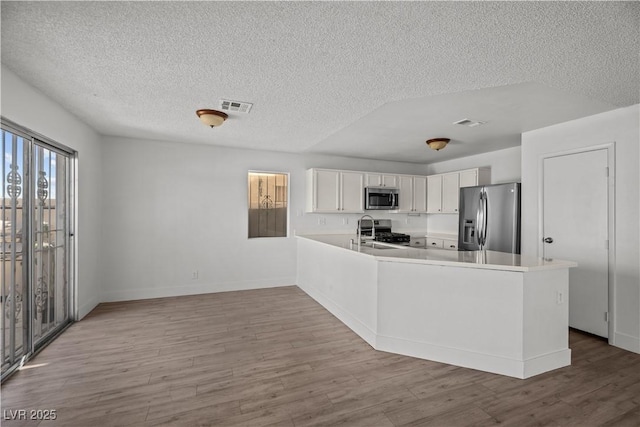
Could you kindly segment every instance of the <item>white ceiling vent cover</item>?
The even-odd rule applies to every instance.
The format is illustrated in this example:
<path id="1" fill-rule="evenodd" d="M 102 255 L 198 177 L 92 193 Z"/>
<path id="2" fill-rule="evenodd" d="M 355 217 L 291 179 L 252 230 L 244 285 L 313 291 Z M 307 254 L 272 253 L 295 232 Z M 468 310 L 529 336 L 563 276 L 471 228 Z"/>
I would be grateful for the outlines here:
<path id="1" fill-rule="evenodd" d="M 252 103 L 222 99 L 220 101 L 219 108 L 223 111 L 235 112 L 240 113 L 249 113 L 253 105 Z"/>
<path id="2" fill-rule="evenodd" d="M 474 127 L 479 126 L 485 124 L 485 122 L 469 120 L 471 119 L 463 119 L 452 123 L 458 125 L 463 125 L 469 127 Z"/>

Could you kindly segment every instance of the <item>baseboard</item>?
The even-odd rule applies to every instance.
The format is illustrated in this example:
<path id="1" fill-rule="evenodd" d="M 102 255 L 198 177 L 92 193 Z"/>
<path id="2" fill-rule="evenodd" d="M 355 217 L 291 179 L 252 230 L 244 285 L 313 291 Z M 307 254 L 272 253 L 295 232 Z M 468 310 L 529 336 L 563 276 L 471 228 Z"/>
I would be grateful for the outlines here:
<path id="1" fill-rule="evenodd" d="M 640 353 L 640 338 L 625 334 L 617 332 L 615 332 L 613 340 L 612 345 L 623 349 L 629 351 L 636 353 Z"/>
<path id="2" fill-rule="evenodd" d="M 392 337 L 377 335 L 377 350 L 385 351 L 428 360 L 509 376 L 521 379 L 525 379 L 540 373 L 570 365 L 571 359 L 571 349 L 563 350 L 528 360 L 520 360 L 455 348 L 445 347 L 428 343 L 411 341 Z"/>
<path id="3" fill-rule="evenodd" d="M 148 288 L 110 291 L 103 292 L 101 302 L 110 302 L 139 300 L 157 298 L 192 295 L 223 292 L 290 286 L 295 283 L 295 277 L 282 277 L 265 280 L 261 280 L 234 282 L 195 284 L 191 284 L 180 286 L 157 288 Z"/>
<path id="4" fill-rule="evenodd" d="M 566 349 L 525 360 L 523 367 L 523 378 L 527 378 L 557 369 L 571 365 L 571 349 Z"/>
<path id="5" fill-rule="evenodd" d="M 77 316 L 76 320 L 81 320 L 88 314 L 98 305 L 100 301 L 97 297 L 93 297 L 86 303 L 78 307 Z"/>
<path id="6" fill-rule="evenodd" d="M 348 327 L 365 341 L 374 348 L 376 348 L 376 333 L 373 331 L 363 323 L 341 307 L 331 299 L 327 297 L 321 292 L 310 286 L 304 286 L 297 285 L 301 289 L 328 311 Z"/>

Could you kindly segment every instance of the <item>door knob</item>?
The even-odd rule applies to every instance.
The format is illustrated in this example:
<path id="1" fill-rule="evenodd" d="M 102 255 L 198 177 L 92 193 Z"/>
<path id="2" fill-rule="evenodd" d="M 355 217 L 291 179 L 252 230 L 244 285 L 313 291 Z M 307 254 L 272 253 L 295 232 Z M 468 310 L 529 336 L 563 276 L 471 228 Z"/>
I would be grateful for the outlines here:
<path id="1" fill-rule="evenodd" d="M 553 243 L 553 238 L 549 237 L 545 238 L 542 240 L 546 243 Z"/>

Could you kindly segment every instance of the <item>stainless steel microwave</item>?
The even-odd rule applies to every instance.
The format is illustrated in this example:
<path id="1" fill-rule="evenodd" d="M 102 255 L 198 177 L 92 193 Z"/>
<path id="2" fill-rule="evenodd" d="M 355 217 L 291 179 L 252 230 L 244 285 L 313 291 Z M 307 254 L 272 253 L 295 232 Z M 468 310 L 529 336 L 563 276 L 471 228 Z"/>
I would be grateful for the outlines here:
<path id="1" fill-rule="evenodd" d="M 399 197 L 399 192 L 397 188 L 385 187 L 365 187 L 365 210 L 394 210 L 398 209 Z"/>

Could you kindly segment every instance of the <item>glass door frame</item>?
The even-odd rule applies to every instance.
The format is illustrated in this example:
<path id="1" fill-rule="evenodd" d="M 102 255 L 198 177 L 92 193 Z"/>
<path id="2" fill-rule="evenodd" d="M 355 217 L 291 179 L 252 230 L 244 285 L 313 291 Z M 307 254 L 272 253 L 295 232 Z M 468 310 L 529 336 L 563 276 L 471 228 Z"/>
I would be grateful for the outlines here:
<path id="1" fill-rule="evenodd" d="M 27 158 L 28 170 L 23 171 L 23 210 L 28 211 L 26 224 L 23 224 L 23 265 L 27 270 L 27 282 L 23 286 L 23 295 L 27 329 L 24 333 L 25 338 L 24 349 L 20 361 L 2 373 L 2 381 L 9 377 L 15 370 L 48 344 L 77 318 L 78 309 L 77 304 L 77 285 L 76 281 L 77 255 L 75 248 L 75 236 L 77 208 L 76 176 L 77 166 L 77 152 L 36 132 L 21 126 L 1 116 L 0 123 L 3 130 L 23 138 L 25 146 L 22 150 L 28 150 Z M 37 166 L 35 162 L 35 152 L 38 146 L 69 159 L 65 172 L 66 182 L 67 202 L 65 207 L 66 225 L 67 232 L 63 239 L 67 252 L 64 267 L 67 272 L 67 296 L 66 307 L 67 315 L 63 323 L 52 328 L 44 337 L 39 337 L 36 341 L 34 329 L 35 323 L 34 317 L 36 268 L 35 263 L 35 242 L 36 218 L 34 202 L 37 197 L 34 176 L 38 176 Z"/>

